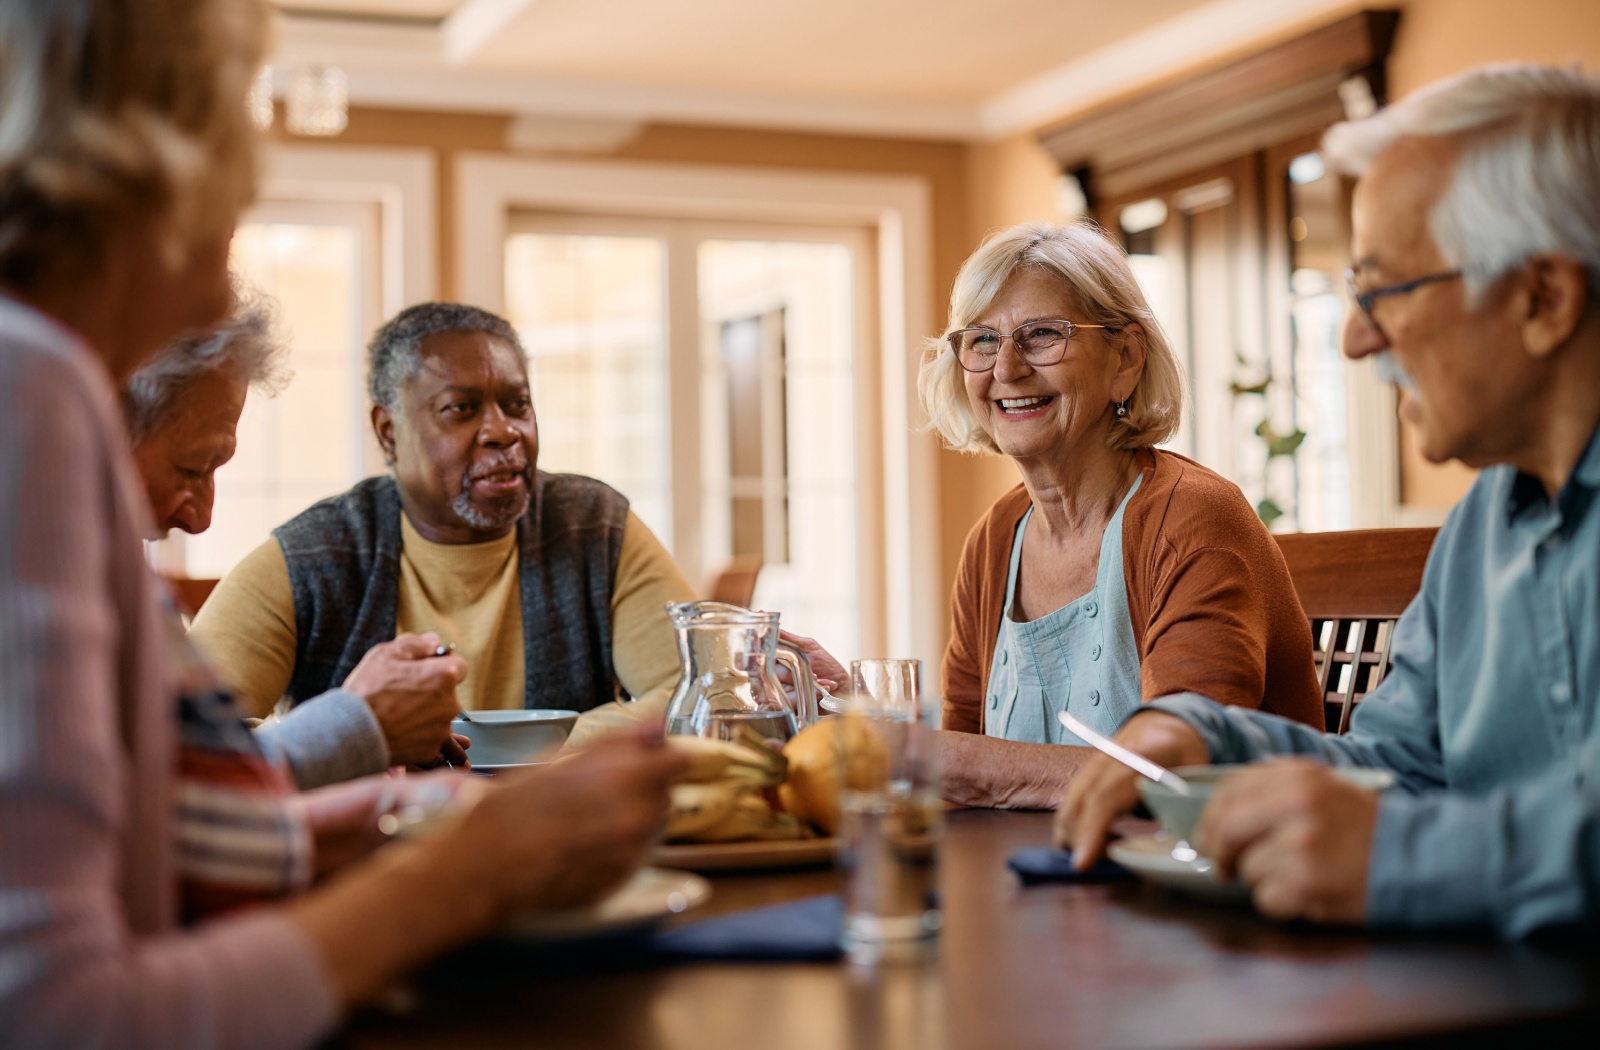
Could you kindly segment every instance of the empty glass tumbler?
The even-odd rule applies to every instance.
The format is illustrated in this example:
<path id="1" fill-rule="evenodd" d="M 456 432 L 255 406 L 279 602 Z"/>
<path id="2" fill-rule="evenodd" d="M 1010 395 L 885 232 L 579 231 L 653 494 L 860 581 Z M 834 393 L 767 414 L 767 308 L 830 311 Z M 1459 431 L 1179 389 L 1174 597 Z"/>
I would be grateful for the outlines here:
<path id="1" fill-rule="evenodd" d="M 837 722 L 841 768 L 840 858 L 845 874 L 845 917 L 841 943 L 853 962 L 920 957 L 934 941 L 941 926 L 938 894 L 939 848 L 944 826 L 937 714 L 921 695 L 919 660 L 861 660 L 851 664 L 852 686 Z"/>

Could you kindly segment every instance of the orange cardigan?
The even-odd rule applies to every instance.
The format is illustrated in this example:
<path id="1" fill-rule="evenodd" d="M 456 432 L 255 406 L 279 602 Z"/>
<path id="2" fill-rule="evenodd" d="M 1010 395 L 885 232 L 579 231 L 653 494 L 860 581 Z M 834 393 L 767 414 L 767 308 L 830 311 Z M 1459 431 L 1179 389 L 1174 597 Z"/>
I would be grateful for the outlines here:
<path id="1" fill-rule="evenodd" d="M 1313 666 L 1310 630 L 1277 544 L 1234 484 L 1185 457 L 1157 449 L 1144 453 L 1143 481 L 1124 511 L 1122 543 L 1128 606 L 1140 658 L 1141 696 L 1146 701 L 1190 690 L 1222 703 L 1258 708 L 1321 728 L 1326 724 Z M 1031 501 L 1020 484 L 998 500 L 968 535 L 953 591 L 951 636 L 943 664 L 943 726 L 949 730 L 983 732 L 986 691 L 1003 609 L 1010 552 L 1017 525 Z"/>

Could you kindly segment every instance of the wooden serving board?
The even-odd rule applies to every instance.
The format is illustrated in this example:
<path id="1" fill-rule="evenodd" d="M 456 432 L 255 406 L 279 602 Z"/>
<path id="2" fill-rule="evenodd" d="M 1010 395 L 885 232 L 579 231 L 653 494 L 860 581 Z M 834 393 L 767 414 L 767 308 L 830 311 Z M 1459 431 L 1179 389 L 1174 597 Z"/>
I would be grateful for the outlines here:
<path id="1" fill-rule="evenodd" d="M 746 870 L 771 870 L 832 865 L 834 859 L 835 839 L 828 837 L 796 840 L 663 844 L 656 847 L 649 861 L 652 866 L 702 872 L 712 872 Z"/>

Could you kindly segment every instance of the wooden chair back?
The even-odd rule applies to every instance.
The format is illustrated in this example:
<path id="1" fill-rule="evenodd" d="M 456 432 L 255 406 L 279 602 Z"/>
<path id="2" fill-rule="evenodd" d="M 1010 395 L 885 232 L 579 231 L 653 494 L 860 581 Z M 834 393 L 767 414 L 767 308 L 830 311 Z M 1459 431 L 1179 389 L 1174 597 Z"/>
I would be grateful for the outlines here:
<path id="1" fill-rule="evenodd" d="M 1327 731 L 1342 734 L 1347 730 L 1354 706 L 1382 680 L 1389 668 L 1395 622 L 1419 591 L 1426 559 L 1437 534 L 1435 527 L 1276 535 L 1295 589 L 1311 625 L 1314 661 L 1325 706 Z"/>
<path id="2" fill-rule="evenodd" d="M 213 578 L 196 578 L 167 576 L 163 576 L 171 591 L 180 611 L 191 618 L 196 615 L 219 581 Z"/>
<path id="3" fill-rule="evenodd" d="M 736 557 L 719 573 L 710 590 L 709 599 L 746 608 L 751 606 L 757 581 L 763 564 L 762 559 L 755 557 Z"/>

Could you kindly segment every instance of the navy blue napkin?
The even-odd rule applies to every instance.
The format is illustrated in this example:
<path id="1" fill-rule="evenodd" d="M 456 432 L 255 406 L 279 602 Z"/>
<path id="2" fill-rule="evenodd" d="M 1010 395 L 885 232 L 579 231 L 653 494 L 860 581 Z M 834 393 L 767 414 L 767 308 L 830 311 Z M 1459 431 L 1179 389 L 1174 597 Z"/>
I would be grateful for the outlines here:
<path id="1" fill-rule="evenodd" d="M 1025 886 L 1048 882 L 1071 883 L 1102 883 L 1132 880 L 1134 875 L 1116 862 L 1103 858 L 1086 871 L 1080 872 L 1072 868 L 1072 851 L 1050 848 L 1025 848 L 1012 853 L 1007 859 L 1007 866 L 1019 876 Z"/>
<path id="2" fill-rule="evenodd" d="M 742 961 L 797 962 L 834 960 L 840 956 L 838 942 L 842 919 L 842 904 L 840 896 L 831 893 L 691 923 L 652 937 L 646 947 L 649 954 L 669 959 L 692 961 Z"/>

